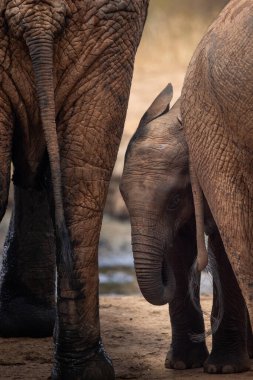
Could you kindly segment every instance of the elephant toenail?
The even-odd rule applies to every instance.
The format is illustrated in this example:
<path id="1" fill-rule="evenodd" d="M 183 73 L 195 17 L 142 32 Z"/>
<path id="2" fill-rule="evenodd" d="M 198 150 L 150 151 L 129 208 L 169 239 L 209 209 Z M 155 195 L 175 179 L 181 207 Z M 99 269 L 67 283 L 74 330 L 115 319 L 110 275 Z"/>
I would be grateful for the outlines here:
<path id="1" fill-rule="evenodd" d="M 208 365 L 207 368 L 207 372 L 210 373 L 217 373 L 217 367 L 214 365 Z"/>
<path id="2" fill-rule="evenodd" d="M 177 361 L 176 363 L 175 361 L 174 368 L 175 369 L 182 370 L 186 369 L 186 367 L 185 363 L 181 361 Z"/>
<path id="3" fill-rule="evenodd" d="M 231 373 L 235 372 L 234 368 L 230 365 L 227 365 L 222 368 L 222 373 L 225 374 Z"/>

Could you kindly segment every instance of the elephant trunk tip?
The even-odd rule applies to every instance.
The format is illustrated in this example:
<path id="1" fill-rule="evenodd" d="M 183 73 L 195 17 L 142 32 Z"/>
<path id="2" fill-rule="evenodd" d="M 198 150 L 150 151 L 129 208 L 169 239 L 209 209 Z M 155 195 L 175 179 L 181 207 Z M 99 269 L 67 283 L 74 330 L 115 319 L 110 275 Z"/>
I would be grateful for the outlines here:
<path id="1" fill-rule="evenodd" d="M 173 297 L 167 289 L 164 292 L 162 297 L 158 298 L 157 296 L 153 297 L 147 296 L 143 293 L 142 293 L 145 299 L 151 304 L 155 306 L 162 306 L 168 304 L 172 301 Z"/>
<path id="2" fill-rule="evenodd" d="M 158 297 L 153 297 L 149 295 L 146 295 L 141 289 L 142 294 L 146 301 L 155 306 L 162 306 L 168 304 L 170 301 L 170 297 L 169 297 L 165 294 L 164 293 L 163 297 L 157 298 Z"/>
<path id="3" fill-rule="evenodd" d="M 147 282 L 144 283 L 141 277 L 137 274 L 137 278 L 140 289 L 143 296 L 150 304 L 157 306 L 161 306 L 169 303 L 173 300 L 176 286 L 175 281 L 174 275 L 171 268 L 168 268 L 168 275 L 165 282 L 161 272 L 161 277 L 156 278 L 156 280 L 147 277 Z"/>
<path id="4" fill-rule="evenodd" d="M 142 294 L 147 301 L 152 304 L 161 306 L 170 303 L 174 297 L 176 285 L 175 277 L 171 266 L 167 262 L 164 249 L 159 246 L 155 246 L 147 235 L 143 236 L 134 232 L 134 228 L 132 228 L 132 243 L 136 275 L 139 287 Z"/>

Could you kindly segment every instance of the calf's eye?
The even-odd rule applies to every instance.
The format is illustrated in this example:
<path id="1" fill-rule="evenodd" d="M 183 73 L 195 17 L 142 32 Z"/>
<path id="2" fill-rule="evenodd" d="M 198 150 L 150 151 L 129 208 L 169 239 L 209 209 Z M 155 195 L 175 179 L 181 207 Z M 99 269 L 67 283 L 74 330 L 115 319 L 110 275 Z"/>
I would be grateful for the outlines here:
<path id="1" fill-rule="evenodd" d="M 181 195 L 178 193 L 175 194 L 169 198 L 168 203 L 168 209 L 171 210 L 175 210 L 180 205 L 181 201 Z"/>

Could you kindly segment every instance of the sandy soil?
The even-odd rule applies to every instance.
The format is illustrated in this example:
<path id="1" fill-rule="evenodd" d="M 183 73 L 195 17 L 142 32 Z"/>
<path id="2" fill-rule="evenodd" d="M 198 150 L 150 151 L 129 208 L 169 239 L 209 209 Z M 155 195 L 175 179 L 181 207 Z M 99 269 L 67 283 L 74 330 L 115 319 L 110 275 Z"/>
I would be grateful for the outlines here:
<path id="1" fill-rule="evenodd" d="M 171 337 L 170 325 L 168 321 L 168 312 L 167 307 L 156 307 L 149 304 L 140 296 L 121 296 L 117 297 L 106 296 L 101 298 L 101 320 L 104 343 L 113 360 L 117 379 L 144 379 L 153 380 L 186 379 L 226 380 L 227 378 L 244 380 L 252 377 L 252 370 L 244 374 L 228 375 L 212 375 L 204 374 L 202 369 L 187 370 L 179 371 L 164 369 L 164 361 Z M 1 350 L 0 361 L 0 379 L 23 380 L 27 379 L 40 380 L 50 379 L 50 373 L 53 352 L 52 339 L 16 339 L 0 339 Z M 211 307 L 211 297 L 203 297 L 202 308 L 209 312 Z M 209 349 L 211 342 L 210 337 L 208 341 Z"/>

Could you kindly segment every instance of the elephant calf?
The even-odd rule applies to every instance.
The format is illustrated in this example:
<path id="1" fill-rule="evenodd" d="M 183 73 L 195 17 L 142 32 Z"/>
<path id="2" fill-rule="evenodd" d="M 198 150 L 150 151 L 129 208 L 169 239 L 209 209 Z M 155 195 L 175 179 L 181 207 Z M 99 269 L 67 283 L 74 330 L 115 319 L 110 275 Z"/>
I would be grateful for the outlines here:
<path id="1" fill-rule="evenodd" d="M 196 310 L 191 301 L 189 294 L 188 278 L 197 253 L 196 240 L 195 217 L 189 171 L 188 152 L 180 119 L 180 100 L 170 109 L 170 102 L 172 98 L 172 86 L 168 85 L 155 100 L 142 118 L 135 134 L 132 138 L 127 149 L 123 174 L 120 189 L 129 211 L 132 231 L 132 242 L 137 279 L 143 296 L 152 304 L 161 305 L 168 302 L 172 329 L 172 343 L 165 362 L 166 368 L 183 369 L 204 366 L 205 371 L 211 373 L 228 373 L 245 371 L 250 367 L 248 351 L 252 351 L 251 329 L 247 338 L 247 312 L 245 303 L 226 255 L 220 236 L 208 207 L 205 203 L 205 229 L 209 237 L 209 248 L 215 256 L 218 266 L 223 297 L 223 317 L 217 330 L 213 335 L 212 351 L 209 355 L 204 341 L 191 341 L 191 335 L 204 333 L 204 323 L 202 314 Z M 217 302 L 217 290 L 214 285 L 214 300 L 212 314 L 214 318 L 218 315 Z M 199 305 L 199 286 L 195 295 Z"/>

